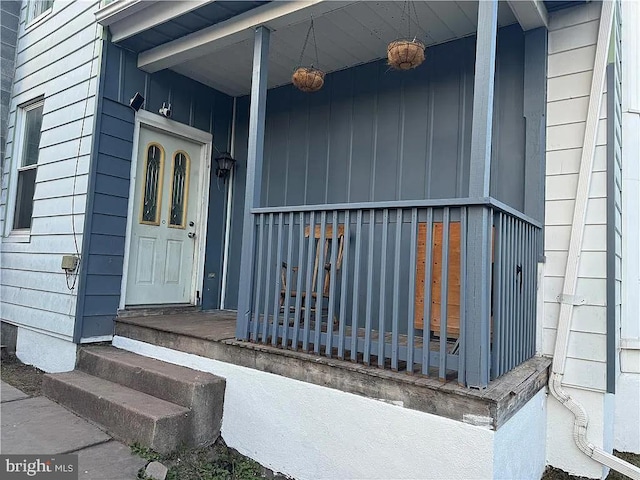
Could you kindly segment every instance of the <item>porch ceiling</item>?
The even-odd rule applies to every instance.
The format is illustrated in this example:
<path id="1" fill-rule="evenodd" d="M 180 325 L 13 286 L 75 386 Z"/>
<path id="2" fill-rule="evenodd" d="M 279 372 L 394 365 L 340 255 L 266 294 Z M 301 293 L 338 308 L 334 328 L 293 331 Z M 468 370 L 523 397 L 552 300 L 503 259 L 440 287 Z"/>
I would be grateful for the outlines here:
<path id="1" fill-rule="evenodd" d="M 369 2 L 328 2 L 330 9 L 325 8 L 319 15 L 310 10 L 307 15 L 298 16 L 289 23 L 267 26 L 272 28 L 268 84 L 270 88 L 290 83 L 293 70 L 297 65 L 309 24 L 310 14 L 314 15 L 320 67 L 329 73 L 385 57 L 387 44 L 392 40 L 406 36 L 407 21 L 403 14 L 403 2 L 391 2 L 387 1 Z M 233 96 L 241 96 L 249 93 L 251 84 L 253 49 L 253 37 L 250 30 L 235 42 L 172 66 L 173 70 Z M 415 1 L 415 7 L 419 22 L 418 38 L 430 46 L 476 33 L 478 3 L 474 1 L 443 1 L 421 2 Z M 499 25 L 504 26 L 516 23 L 516 18 L 509 4 L 501 1 L 499 5 Z M 313 47 L 308 47 L 303 63 L 310 64 L 314 56 Z M 412 24 L 412 36 L 416 27 Z"/>

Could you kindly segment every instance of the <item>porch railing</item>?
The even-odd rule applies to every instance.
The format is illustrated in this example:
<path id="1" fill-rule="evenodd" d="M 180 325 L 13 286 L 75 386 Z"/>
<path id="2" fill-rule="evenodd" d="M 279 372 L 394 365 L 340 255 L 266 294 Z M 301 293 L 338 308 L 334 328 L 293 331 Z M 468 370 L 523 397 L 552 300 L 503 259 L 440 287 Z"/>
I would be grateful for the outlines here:
<path id="1" fill-rule="evenodd" d="M 449 200 L 410 201 L 262 208 L 254 209 L 256 253 L 253 263 L 253 284 L 241 287 L 241 295 L 249 295 L 250 310 L 238 315 L 240 339 L 402 371 L 434 376 L 444 381 L 456 379 L 465 385 L 465 356 L 480 339 L 464 336 L 469 316 L 482 314 L 468 310 L 466 296 L 470 286 L 467 277 L 468 245 L 475 241 L 467 229 L 469 208 L 485 208 L 493 222 L 489 251 L 484 253 L 491 256 L 490 290 L 491 317 L 486 324 L 490 330 L 483 338 L 489 342 L 491 378 L 497 378 L 535 354 L 537 258 L 540 224 L 493 199 L 453 199 Z"/>

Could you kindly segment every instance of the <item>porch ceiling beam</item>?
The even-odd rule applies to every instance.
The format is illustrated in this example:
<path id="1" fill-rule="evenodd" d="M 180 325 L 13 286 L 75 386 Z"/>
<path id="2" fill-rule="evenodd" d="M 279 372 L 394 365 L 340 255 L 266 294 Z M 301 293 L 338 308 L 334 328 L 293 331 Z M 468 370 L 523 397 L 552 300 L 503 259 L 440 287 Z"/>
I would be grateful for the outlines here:
<path id="1" fill-rule="evenodd" d="M 236 331 L 236 337 L 241 340 L 248 340 L 249 326 L 253 293 L 253 270 L 256 239 L 254 233 L 255 222 L 252 209 L 260 206 L 264 147 L 269 50 L 270 30 L 263 26 L 259 26 L 255 31 L 253 63 L 249 120 L 249 134 L 247 156 L 245 199 L 239 285 L 239 295 Z"/>
<path id="2" fill-rule="evenodd" d="M 465 362 L 464 375 L 465 384 L 470 387 L 483 388 L 489 384 L 490 346 L 490 336 L 492 221 L 487 207 L 470 207 L 468 217 L 468 238 L 474 240 L 467 243 L 467 261 L 464 281 L 465 297 L 465 321 L 462 348 Z M 479 2 L 471 139 L 469 193 L 469 197 L 490 197 L 491 152 L 497 33 L 498 0 L 487 0 Z"/>
<path id="3" fill-rule="evenodd" d="M 309 18 L 310 14 L 319 15 L 342 7 L 350 2 L 319 0 L 306 0 L 302 1 L 273 1 L 227 20 L 142 52 L 138 56 L 138 68 L 151 73 L 168 68 L 251 38 L 252 30 L 258 26 L 263 25 L 272 30 L 300 22 Z"/>
<path id="4" fill-rule="evenodd" d="M 190 0 L 186 1 L 175 1 L 143 2 L 146 4 L 143 12 L 130 15 L 110 25 L 110 29 L 113 42 L 118 42 L 173 19 L 198 8 L 213 1 L 214 0 Z"/>
<path id="5" fill-rule="evenodd" d="M 525 31 L 541 27 L 548 27 L 548 15 L 547 10 L 542 0 L 508 0 L 508 3 L 512 10 L 521 27 Z"/>

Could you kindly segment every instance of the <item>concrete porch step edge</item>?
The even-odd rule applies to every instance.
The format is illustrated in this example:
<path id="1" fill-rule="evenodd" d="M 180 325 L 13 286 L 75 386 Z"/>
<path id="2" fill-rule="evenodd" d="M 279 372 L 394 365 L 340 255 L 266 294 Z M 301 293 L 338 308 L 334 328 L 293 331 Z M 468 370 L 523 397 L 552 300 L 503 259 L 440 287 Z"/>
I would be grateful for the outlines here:
<path id="1" fill-rule="evenodd" d="M 221 425 L 226 381 L 221 377 L 149 358 L 109 346 L 82 347 L 79 352 L 77 367 L 81 371 L 187 408 L 191 410 L 191 426 L 186 442 L 188 446 L 202 446 L 211 444 L 219 437 Z"/>
<path id="2" fill-rule="evenodd" d="M 44 395 L 66 407 L 80 416 L 94 422 L 103 427 L 109 434 L 130 444 L 137 442 L 161 453 L 169 453 L 185 442 L 191 422 L 189 409 L 80 371 L 76 370 L 71 372 L 45 375 L 43 379 L 42 388 Z"/>

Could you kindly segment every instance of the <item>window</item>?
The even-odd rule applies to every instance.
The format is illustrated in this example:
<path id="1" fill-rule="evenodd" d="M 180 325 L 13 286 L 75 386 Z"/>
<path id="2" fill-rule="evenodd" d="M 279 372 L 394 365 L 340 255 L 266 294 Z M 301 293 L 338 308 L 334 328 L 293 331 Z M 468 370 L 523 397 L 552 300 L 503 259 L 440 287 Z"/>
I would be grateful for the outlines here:
<path id="1" fill-rule="evenodd" d="M 27 9 L 28 7 L 27 16 L 27 23 L 28 23 L 34 20 L 51 9 L 53 5 L 53 0 L 34 0 L 27 2 Z"/>
<path id="2" fill-rule="evenodd" d="M 31 225 L 37 166 L 38 161 L 43 112 L 43 101 L 38 101 L 22 108 L 19 122 L 19 136 L 16 140 L 16 144 L 19 149 L 17 153 L 17 184 L 13 226 L 13 230 L 29 229 Z"/>
<path id="3" fill-rule="evenodd" d="M 147 147 L 147 154 L 145 160 L 143 184 L 142 185 L 142 207 L 140 223 L 156 226 L 160 224 L 160 203 L 162 196 L 161 190 L 163 181 L 164 159 L 164 150 L 159 144 L 153 143 Z"/>
<path id="4" fill-rule="evenodd" d="M 173 160 L 173 168 L 170 199 L 171 203 L 169 214 L 169 226 L 177 228 L 185 228 L 185 221 L 188 191 L 189 166 L 190 168 L 189 158 L 185 152 L 180 151 L 175 153 Z"/>

